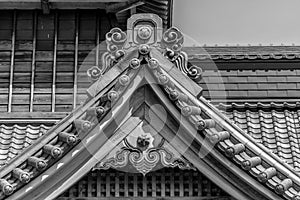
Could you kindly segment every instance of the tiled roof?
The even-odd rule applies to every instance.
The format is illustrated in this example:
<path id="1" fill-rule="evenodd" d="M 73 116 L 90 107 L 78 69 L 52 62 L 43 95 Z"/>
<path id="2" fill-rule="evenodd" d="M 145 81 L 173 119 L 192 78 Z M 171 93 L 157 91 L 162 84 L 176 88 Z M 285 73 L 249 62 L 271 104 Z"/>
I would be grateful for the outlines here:
<path id="1" fill-rule="evenodd" d="M 204 89 L 203 94 L 206 98 L 214 100 L 223 100 L 225 99 L 234 101 L 245 100 L 245 99 L 257 101 L 270 100 L 275 100 L 284 101 L 290 99 L 295 99 L 299 98 L 300 86 L 300 69 L 296 70 L 227 70 L 221 70 L 217 71 L 209 70 L 205 70 L 203 73 L 203 78 L 200 84 Z"/>
<path id="2" fill-rule="evenodd" d="M 217 47 L 187 47 L 183 50 L 189 55 L 189 59 L 200 60 L 212 59 L 213 60 L 237 60 L 250 59 L 248 60 L 260 59 L 264 60 L 271 59 L 279 60 L 280 59 L 286 59 L 290 60 L 295 59 L 300 59 L 300 46 L 239 46 L 221 47 L 215 46 Z"/>
<path id="3" fill-rule="evenodd" d="M 300 171 L 300 105 L 298 101 L 297 103 L 268 103 L 270 104 L 262 103 L 247 103 L 219 104 L 218 108 L 236 124 L 248 134 L 254 138 L 256 142 L 262 144 L 272 152 L 280 157 L 285 162 L 291 165 L 296 171 Z"/>
<path id="4" fill-rule="evenodd" d="M 29 125 L 31 124 L 20 125 L 16 124 L 12 125 L 6 125 L 2 124 L 1 126 L 0 124 L 0 168 L 4 165 L 11 159 L 20 153 L 22 150 L 30 145 L 41 136 L 48 130 L 52 127 L 51 126 L 43 124 L 37 125 Z"/>

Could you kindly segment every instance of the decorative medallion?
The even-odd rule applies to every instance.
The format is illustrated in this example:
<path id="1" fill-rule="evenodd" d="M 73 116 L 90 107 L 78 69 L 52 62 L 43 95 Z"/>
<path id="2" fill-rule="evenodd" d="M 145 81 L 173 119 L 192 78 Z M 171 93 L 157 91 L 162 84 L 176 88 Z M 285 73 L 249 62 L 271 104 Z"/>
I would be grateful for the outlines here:
<path id="1" fill-rule="evenodd" d="M 152 34 L 152 30 L 149 28 L 151 27 L 143 26 L 139 28 L 138 31 L 138 35 L 140 39 L 146 40 L 150 38 Z"/>
<path id="2" fill-rule="evenodd" d="M 146 132 L 144 132 L 142 126 L 136 131 L 134 131 L 129 135 L 101 162 L 96 165 L 94 169 L 105 169 L 114 168 L 123 171 L 134 173 L 141 173 L 145 175 L 151 171 L 154 171 L 166 167 L 178 167 L 181 169 L 195 169 L 192 164 L 187 161 L 158 134 Z"/>

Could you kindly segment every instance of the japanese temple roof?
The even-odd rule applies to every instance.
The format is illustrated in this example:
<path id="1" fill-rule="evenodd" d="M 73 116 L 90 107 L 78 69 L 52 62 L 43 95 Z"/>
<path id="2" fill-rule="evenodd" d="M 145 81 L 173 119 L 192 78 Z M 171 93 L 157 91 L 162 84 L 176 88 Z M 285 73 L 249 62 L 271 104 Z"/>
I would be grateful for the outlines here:
<path id="1" fill-rule="evenodd" d="M 226 191 L 238 199 L 283 199 L 300 200 L 299 150 L 298 131 L 299 126 L 298 103 L 248 103 L 243 98 L 243 102 L 225 102 L 232 96 L 224 90 L 223 101 L 213 101 L 204 85 L 213 84 L 212 87 L 229 84 L 225 81 L 213 82 L 213 71 L 204 68 L 204 73 L 201 82 L 201 69 L 195 66 L 188 68 L 186 55 L 180 49 L 182 34 L 176 29 L 170 28 L 163 36 L 162 31 L 162 24 L 157 15 L 134 15 L 128 23 L 134 25 L 133 21 L 143 17 L 149 20 L 156 19 L 157 31 L 162 43 L 153 39 L 146 27 L 137 36 L 139 43 L 134 40 L 132 28 L 128 30 L 128 41 L 126 41 L 126 34 L 119 29 L 114 29 L 107 35 L 108 55 L 115 60 L 107 59 L 105 65 L 88 70 L 94 82 L 87 90 L 88 98 L 84 103 L 50 129 L 32 145 L 25 149 L 5 165 L 0 172 L 1 198 L 24 199 L 55 197 L 74 183 L 100 161 L 105 160 L 106 155 L 141 123 L 146 123 L 150 129 L 162 137 L 187 160 L 204 174 L 209 174 L 211 179 Z M 248 87 L 248 82 L 251 78 L 264 80 L 268 84 L 272 84 L 278 88 L 291 76 L 296 76 L 292 83 L 296 85 L 297 74 L 289 71 L 274 69 L 267 72 L 261 71 L 228 71 L 222 69 L 228 82 L 237 84 L 239 89 L 243 86 Z M 163 110 L 152 106 L 157 104 L 167 110 L 164 116 Z M 153 42 L 150 47 L 141 43 L 145 40 Z M 285 77 L 283 83 L 276 79 L 280 74 Z M 172 40 L 170 32 L 177 35 L 179 40 Z M 119 36 L 116 43 L 112 37 L 115 32 Z M 260 89 L 256 80 L 253 91 Z M 267 96 L 269 102 L 275 96 Z M 239 94 L 235 100 L 245 96 Z M 233 76 L 236 82 L 230 82 Z M 166 47 L 174 48 L 171 52 Z M 141 87 L 140 93 L 135 93 Z M 270 73 L 274 73 L 271 80 Z M 127 53 L 122 51 L 123 46 Z M 178 56 L 173 60 L 174 54 Z"/>

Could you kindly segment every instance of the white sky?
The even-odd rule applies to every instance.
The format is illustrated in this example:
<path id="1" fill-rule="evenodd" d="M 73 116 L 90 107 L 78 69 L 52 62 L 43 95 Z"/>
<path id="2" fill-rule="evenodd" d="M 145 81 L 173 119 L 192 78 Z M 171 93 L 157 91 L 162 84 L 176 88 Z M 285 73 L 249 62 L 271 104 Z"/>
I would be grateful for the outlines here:
<path id="1" fill-rule="evenodd" d="M 188 45 L 210 45 L 234 45 L 238 44 L 243 45 L 261 45 L 282 45 L 280 44 L 288 45 L 300 45 L 300 0 L 174 0 L 174 25 L 191 38 L 185 37 Z"/>

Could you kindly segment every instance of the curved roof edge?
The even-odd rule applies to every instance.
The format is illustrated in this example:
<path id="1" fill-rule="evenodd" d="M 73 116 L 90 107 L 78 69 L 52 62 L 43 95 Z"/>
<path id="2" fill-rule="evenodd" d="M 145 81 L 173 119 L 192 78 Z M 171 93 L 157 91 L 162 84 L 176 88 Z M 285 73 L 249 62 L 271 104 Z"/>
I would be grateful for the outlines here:
<path id="1" fill-rule="evenodd" d="M 188 55 L 190 60 L 205 60 L 209 59 L 214 60 L 291 60 L 300 59 L 300 46 L 228 46 L 224 47 L 218 46 L 213 47 L 184 47 L 183 49 Z"/>

